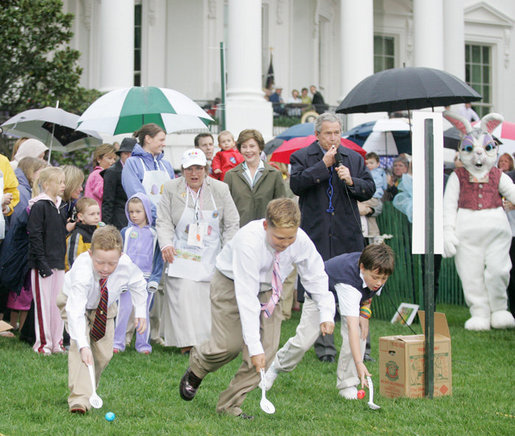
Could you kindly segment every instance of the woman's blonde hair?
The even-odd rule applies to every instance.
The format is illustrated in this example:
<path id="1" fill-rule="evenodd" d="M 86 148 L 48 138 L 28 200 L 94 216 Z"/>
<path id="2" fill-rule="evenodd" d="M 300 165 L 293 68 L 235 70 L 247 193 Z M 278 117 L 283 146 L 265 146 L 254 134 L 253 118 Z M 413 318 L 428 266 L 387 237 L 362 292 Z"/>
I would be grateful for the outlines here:
<path id="1" fill-rule="evenodd" d="M 102 159 L 105 155 L 110 154 L 115 154 L 116 152 L 116 148 L 114 145 L 108 144 L 102 144 L 95 149 L 93 156 L 93 165 L 97 165 L 100 159 Z"/>
<path id="2" fill-rule="evenodd" d="M 47 162 L 43 161 L 42 159 L 30 157 L 26 157 L 21 159 L 18 165 L 18 167 L 24 174 L 31 187 L 33 187 L 34 179 L 35 179 L 34 174 L 39 170 L 48 166 Z"/>
<path id="3" fill-rule="evenodd" d="M 40 194 L 44 192 L 44 185 L 52 181 L 57 181 L 61 175 L 65 175 L 61 167 L 47 167 L 42 170 L 34 182 L 33 191 L 33 198 Z"/>
<path id="4" fill-rule="evenodd" d="M 65 176 L 65 190 L 63 196 L 63 200 L 67 202 L 71 200 L 71 194 L 81 186 L 82 186 L 85 177 L 83 171 L 77 167 L 73 165 L 64 165 L 62 168 L 64 172 Z"/>

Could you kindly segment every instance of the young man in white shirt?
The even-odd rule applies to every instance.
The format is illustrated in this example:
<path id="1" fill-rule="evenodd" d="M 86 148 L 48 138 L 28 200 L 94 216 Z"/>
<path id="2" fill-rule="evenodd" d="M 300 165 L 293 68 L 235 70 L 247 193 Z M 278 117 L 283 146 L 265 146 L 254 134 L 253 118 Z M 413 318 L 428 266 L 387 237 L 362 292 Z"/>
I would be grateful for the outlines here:
<path id="1" fill-rule="evenodd" d="M 117 311 L 116 301 L 123 291 L 130 292 L 135 311 L 135 323 L 138 333 L 143 333 L 146 328 L 146 315 L 147 283 L 141 271 L 126 254 L 122 254 L 123 242 L 120 233 L 113 225 L 97 228 L 92 237 L 91 249 L 77 257 L 71 269 L 66 273 L 62 292 L 58 297 L 57 302 L 71 339 L 71 344 L 68 356 L 68 380 L 70 391 L 68 402 L 71 413 L 85 414 L 90 408 L 89 399 L 92 393 L 88 366 L 94 365 L 97 387 L 101 374 L 113 356 L 114 321 Z M 102 307 L 103 296 L 107 299 L 104 311 Z M 99 323 L 106 326 L 100 328 Z"/>
<path id="2" fill-rule="evenodd" d="M 253 221 L 241 228 L 217 257 L 215 274 L 211 282 L 212 322 L 211 339 L 191 350 L 189 367 L 180 382 L 180 397 L 187 401 L 193 400 L 201 382 L 207 374 L 232 361 L 243 349 L 243 362 L 227 389 L 220 394 L 217 411 L 249 420 L 253 417 L 242 412 L 241 406 L 247 394 L 259 385 L 260 371 L 270 364 L 277 350 L 280 338 L 281 308 L 275 306 L 279 300 L 283 282 L 296 265 L 303 284 L 319 309 L 319 321 L 321 334 L 331 334 L 334 328 L 333 318 L 335 308 L 334 299 L 328 290 L 328 280 L 322 260 L 308 236 L 300 228 L 300 212 L 294 200 L 283 198 L 271 200 L 267 208 L 265 219 Z"/>

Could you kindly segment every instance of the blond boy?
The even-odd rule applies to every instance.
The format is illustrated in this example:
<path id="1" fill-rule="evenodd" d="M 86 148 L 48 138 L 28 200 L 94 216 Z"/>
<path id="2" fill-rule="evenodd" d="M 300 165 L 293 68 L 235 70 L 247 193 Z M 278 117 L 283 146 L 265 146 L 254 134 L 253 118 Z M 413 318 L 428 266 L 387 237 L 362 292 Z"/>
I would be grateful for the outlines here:
<path id="1" fill-rule="evenodd" d="M 240 229 L 217 257 L 215 274 L 211 282 L 212 322 L 211 339 L 190 351 L 190 365 L 180 383 L 180 394 L 182 399 L 189 401 L 193 399 L 203 378 L 234 359 L 243 351 L 243 362 L 227 389 L 220 394 L 216 411 L 249 420 L 254 417 L 243 412 L 241 406 L 248 392 L 257 387 L 260 379 L 260 371 L 269 365 L 278 347 L 280 338 L 281 308 L 276 306 L 280 300 L 282 284 L 296 265 L 303 282 L 319 309 L 320 329 L 324 335 L 332 333 L 334 326 L 333 319 L 335 307 L 333 297 L 328 290 L 328 280 L 321 257 L 307 235 L 300 228 L 300 212 L 294 200 L 283 198 L 271 200 L 267 208 L 265 219 L 253 221 Z"/>
<path id="2" fill-rule="evenodd" d="M 65 276 L 63 289 L 57 302 L 71 338 L 71 345 L 68 357 L 69 386 L 70 392 L 68 399 L 70 412 L 84 414 L 90 409 L 89 398 L 92 392 L 89 376 L 88 366 L 94 366 L 97 386 L 101 375 L 112 357 L 113 353 L 114 319 L 117 311 L 115 302 L 123 290 L 129 290 L 135 309 L 135 322 L 138 332 L 142 333 L 146 328 L 146 282 L 140 269 L 122 251 L 123 242 L 119 231 L 113 226 L 104 226 L 94 232 L 90 250 L 78 256 L 71 269 Z M 102 316 L 104 316 L 105 329 L 100 327 L 97 321 L 101 321 Z M 102 308 L 104 296 L 106 300 L 107 314 Z"/>

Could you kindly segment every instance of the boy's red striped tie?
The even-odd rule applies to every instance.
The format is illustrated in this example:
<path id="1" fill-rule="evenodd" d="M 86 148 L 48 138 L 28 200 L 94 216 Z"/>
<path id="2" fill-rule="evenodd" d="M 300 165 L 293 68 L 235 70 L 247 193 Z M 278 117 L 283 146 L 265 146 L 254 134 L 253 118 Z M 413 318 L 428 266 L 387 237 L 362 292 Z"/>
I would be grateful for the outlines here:
<path id="1" fill-rule="evenodd" d="M 107 278 L 99 280 L 101 294 L 99 303 L 97 308 L 95 317 L 90 333 L 91 338 L 95 341 L 97 341 L 103 338 L 105 334 L 107 318 L 108 294 L 108 290 L 106 284 Z"/>

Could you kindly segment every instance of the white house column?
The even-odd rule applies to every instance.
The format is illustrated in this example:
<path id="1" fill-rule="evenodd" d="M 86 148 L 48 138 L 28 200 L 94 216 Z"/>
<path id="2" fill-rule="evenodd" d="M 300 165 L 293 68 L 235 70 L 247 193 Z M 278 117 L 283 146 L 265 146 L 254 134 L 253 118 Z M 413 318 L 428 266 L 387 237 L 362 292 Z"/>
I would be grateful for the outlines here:
<path id="1" fill-rule="evenodd" d="M 101 69 L 100 78 L 100 90 L 104 92 L 120 88 L 132 86 L 134 77 L 134 0 L 101 0 L 100 14 L 101 42 L 101 48 L 100 65 Z"/>
<path id="2" fill-rule="evenodd" d="M 465 50 L 464 27 L 464 0 L 445 0 L 443 5 L 444 29 L 444 38 L 445 42 L 444 53 L 444 70 L 465 81 Z"/>
<path id="3" fill-rule="evenodd" d="M 237 137 L 242 129 L 252 128 L 259 130 L 266 139 L 271 138 L 273 133 L 273 114 L 271 104 L 264 99 L 264 94 L 262 90 L 261 33 L 261 0 L 229 0 L 229 12 L 228 39 L 226 51 L 227 94 L 226 109 L 226 127 Z"/>
<path id="4" fill-rule="evenodd" d="M 414 66 L 419 67 L 429 67 L 439 69 L 444 69 L 443 30 L 443 0 L 413 0 L 413 11 L 414 18 L 413 22 L 414 34 Z"/>
<path id="5" fill-rule="evenodd" d="M 342 99 L 362 80 L 374 73 L 373 64 L 373 55 L 374 51 L 373 42 L 374 33 L 373 16 L 373 0 L 341 0 L 340 15 L 341 27 L 341 51 L 340 62 Z M 364 121 L 364 115 L 348 115 L 346 129 L 350 128 Z"/>

